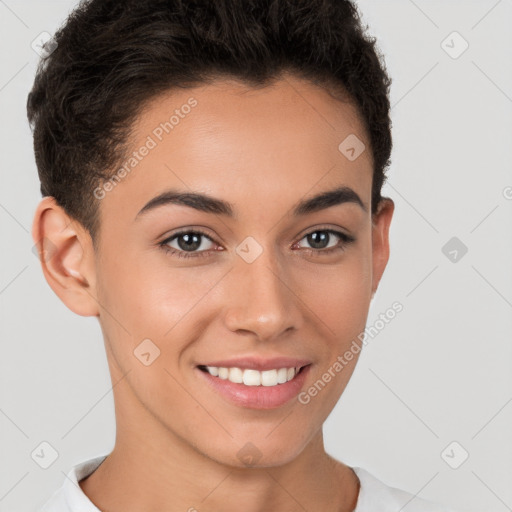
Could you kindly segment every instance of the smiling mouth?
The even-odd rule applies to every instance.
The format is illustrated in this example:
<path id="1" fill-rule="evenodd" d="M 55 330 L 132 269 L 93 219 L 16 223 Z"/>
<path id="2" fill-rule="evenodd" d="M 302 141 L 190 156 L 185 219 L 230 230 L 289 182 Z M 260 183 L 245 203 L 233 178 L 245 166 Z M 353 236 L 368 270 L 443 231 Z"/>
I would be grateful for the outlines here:
<path id="1" fill-rule="evenodd" d="M 202 371 L 222 380 L 227 380 L 236 384 L 243 384 L 247 386 L 251 386 L 272 387 L 281 385 L 291 381 L 309 365 L 299 367 L 279 368 L 261 371 L 253 369 L 243 369 L 236 367 L 220 367 L 200 365 L 197 367 Z"/>

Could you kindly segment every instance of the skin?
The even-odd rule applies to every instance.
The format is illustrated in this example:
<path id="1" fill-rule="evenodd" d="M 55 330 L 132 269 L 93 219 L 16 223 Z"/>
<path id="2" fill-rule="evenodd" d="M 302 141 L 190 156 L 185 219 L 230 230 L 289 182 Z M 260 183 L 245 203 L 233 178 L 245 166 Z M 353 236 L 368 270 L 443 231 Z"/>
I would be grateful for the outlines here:
<path id="1" fill-rule="evenodd" d="M 234 405 L 204 384 L 196 364 L 244 355 L 302 357 L 312 362 L 304 390 L 318 380 L 364 329 L 370 304 L 389 258 L 389 228 L 395 204 L 385 197 L 375 213 L 370 211 L 373 162 L 368 137 L 352 103 L 337 100 L 324 89 L 293 76 L 285 75 L 271 86 L 257 90 L 228 79 L 195 88 L 171 92 L 154 99 L 139 116 L 131 139 L 134 150 L 141 147 L 155 128 L 192 96 L 199 103 L 100 203 L 100 228 L 97 251 L 88 232 L 49 197 L 39 203 L 33 222 L 33 240 L 49 239 L 55 248 L 50 258 L 42 259 L 43 272 L 50 286 L 70 310 L 80 315 L 98 317 L 104 338 L 114 393 L 117 435 L 113 451 L 92 475 L 79 483 L 96 507 L 109 512 L 183 510 L 244 511 L 352 511 L 356 505 L 360 484 L 353 470 L 324 452 L 322 426 L 351 378 L 357 356 L 306 405 L 294 399 L 279 408 L 259 410 Z M 180 205 L 166 205 L 135 218 L 142 206 L 168 188 L 205 193 L 232 203 L 237 217 L 231 219 Z M 342 185 L 352 188 L 367 206 L 367 212 L 355 203 L 344 203 L 297 218 L 289 213 L 298 201 Z M 177 258 L 157 245 L 180 229 L 200 227 L 213 239 L 201 238 L 206 257 Z M 328 245 L 344 248 L 328 254 L 310 244 L 307 233 L 331 229 L 352 235 L 357 240 L 347 245 L 333 234 Z M 356 134 L 368 148 L 355 161 L 349 161 L 337 148 L 349 134 Z M 253 263 L 247 263 L 234 250 L 248 235 L 254 238 L 264 251 Z M 134 349 L 147 337 L 159 348 L 160 356 L 147 367 L 134 356 Z M 250 441 L 261 455 L 255 466 L 247 466 L 236 454 Z M 177 239 L 169 245 L 180 250 Z"/>

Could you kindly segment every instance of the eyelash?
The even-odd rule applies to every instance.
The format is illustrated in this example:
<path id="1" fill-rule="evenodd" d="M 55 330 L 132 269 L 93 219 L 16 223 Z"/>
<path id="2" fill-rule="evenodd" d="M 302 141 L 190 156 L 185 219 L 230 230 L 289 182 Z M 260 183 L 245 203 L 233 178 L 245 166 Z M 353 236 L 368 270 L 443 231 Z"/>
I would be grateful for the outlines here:
<path id="1" fill-rule="evenodd" d="M 167 244 L 182 235 L 187 234 L 194 234 L 203 236 L 212 242 L 216 242 L 206 233 L 199 229 L 194 229 L 192 230 L 185 230 L 174 234 L 158 244 L 165 252 L 179 258 L 185 258 L 206 257 L 210 256 L 210 251 L 206 250 L 194 252 L 188 252 L 169 247 Z M 299 241 L 311 234 L 318 232 L 326 232 L 330 234 L 333 234 L 341 239 L 341 244 L 327 249 L 306 249 L 310 254 L 321 255 L 330 254 L 339 251 L 344 251 L 346 246 L 356 241 L 354 237 L 345 233 L 331 229 L 316 228 L 316 229 L 305 234 Z"/>

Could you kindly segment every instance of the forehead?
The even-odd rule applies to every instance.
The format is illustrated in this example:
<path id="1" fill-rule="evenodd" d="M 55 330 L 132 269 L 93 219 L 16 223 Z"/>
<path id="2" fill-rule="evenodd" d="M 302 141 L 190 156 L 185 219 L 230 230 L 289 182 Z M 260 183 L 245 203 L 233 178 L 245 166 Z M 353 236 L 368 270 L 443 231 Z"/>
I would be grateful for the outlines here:
<path id="1" fill-rule="evenodd" d="M 370 197 L 372 175 L 372 157 L 366 132 L 355 107 L 351 102 L 335 98 L 323 88 L 287 75 L 269 86 L 256 89 L 233 80 L 220 80 L 194 88 L 171 91 L 156 98 L 146 105 L 134 123 L 129 154 L 124 162 L 126 171 L 101 206 L 137 210 L 150 199 L 167 188 L 201 191 L 223 198 L 235 204 L 243 197 L 258 198 L 263 202 L 295 203 L 299 197 L 340 184 L 352 186 L 363 197 Z M 367 147 L 356 160 L 349 160 L 340 148 L 340 144 L 354 137 Z M 131 204 L 123 206 L 128 197 Z"/>

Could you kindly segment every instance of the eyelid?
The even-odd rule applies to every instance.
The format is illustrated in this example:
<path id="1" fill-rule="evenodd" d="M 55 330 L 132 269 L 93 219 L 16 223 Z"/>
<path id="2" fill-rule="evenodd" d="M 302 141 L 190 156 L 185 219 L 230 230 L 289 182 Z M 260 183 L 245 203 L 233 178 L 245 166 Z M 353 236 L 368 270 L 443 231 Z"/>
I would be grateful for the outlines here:
<path id="1" fill-rule="evenodd" d="M 196 234 L 207 239 L 214 244 L 218 246 L 221 245 L 207 232 L 200 228 L 188 228 L 179 230 L 163 238 L 159 245 L 167 244 L 182 235 L 189 234 Z M 194 251 L 197 252 L 206 252 L 204 251 Z"/>
<path id="2" fill-rule="evenodd" d="M 300 240 L 306 236 L 317 231 L 323 231 L 339 233 L 349 238 L 354 238 L 349 234 L 347 229 L 338 226 L 334 226 L 327 224 L 324 225 L 319 225 L 307 228 L 302 234 L 298 235 L 297 240 Z"/>
<path id="3" fill-rule="evenodd" d="M 179 228 L 171 233 L 161 237 L 161 241 L 159 243 L 165 242 L 178 236 L 183 234 L 194 233 L 200 234 L 207 238 L 213 242 L 217 243 L 213 235 L 208 232 L 205 228 L 198 226 L 192 226 L 184 228 Z"/>

